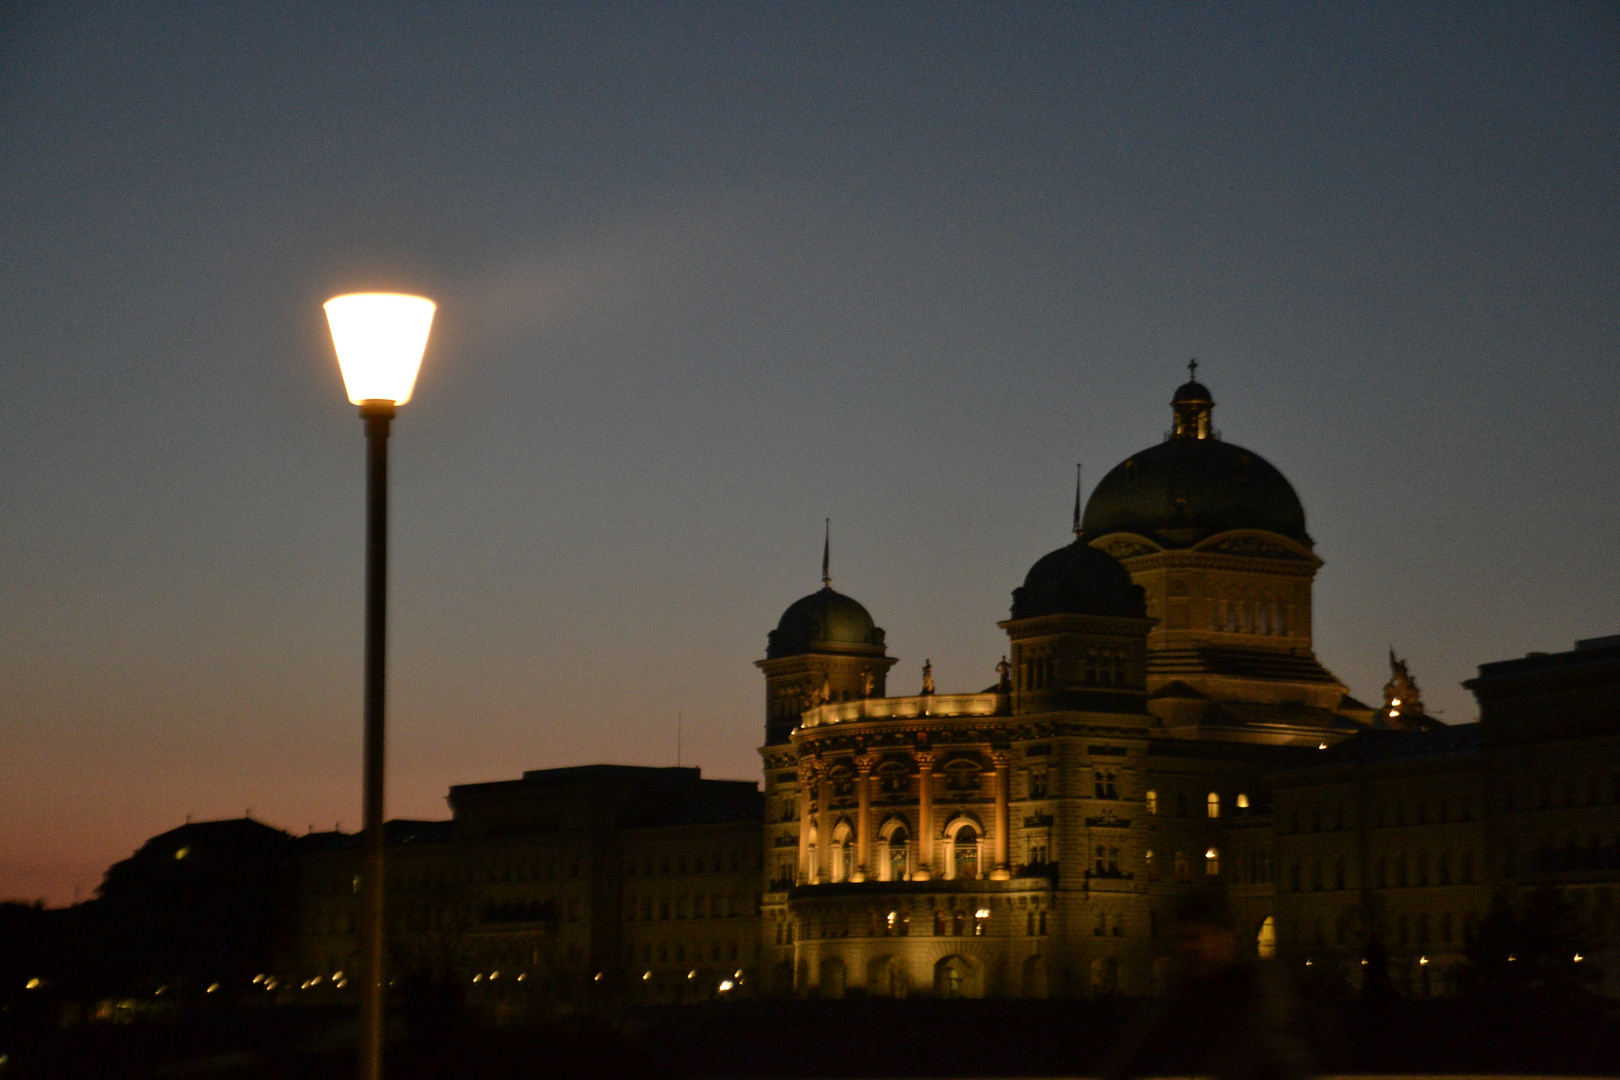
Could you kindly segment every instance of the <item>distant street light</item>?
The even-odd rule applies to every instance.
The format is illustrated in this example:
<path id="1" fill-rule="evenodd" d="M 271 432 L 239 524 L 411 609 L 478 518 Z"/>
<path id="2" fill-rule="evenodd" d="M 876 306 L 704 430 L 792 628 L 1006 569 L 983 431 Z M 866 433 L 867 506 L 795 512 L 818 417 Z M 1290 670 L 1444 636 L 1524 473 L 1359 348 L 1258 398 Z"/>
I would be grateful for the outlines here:
<path id="1" fill-rule="evenodd" d="M 381 1080 L 384 1025 L 384 833 L 387 510 L 387 442 L 396 407 L 411 397 L 436 306 L 424 297 L 366 292 L 336 297 L 324 305 L 348 396 L 358 406 L 367 437 L 367 502 L 365 671 L 364 675 L 363 858 L 361 877 L 359 1073 L 361 1080 Z"/>

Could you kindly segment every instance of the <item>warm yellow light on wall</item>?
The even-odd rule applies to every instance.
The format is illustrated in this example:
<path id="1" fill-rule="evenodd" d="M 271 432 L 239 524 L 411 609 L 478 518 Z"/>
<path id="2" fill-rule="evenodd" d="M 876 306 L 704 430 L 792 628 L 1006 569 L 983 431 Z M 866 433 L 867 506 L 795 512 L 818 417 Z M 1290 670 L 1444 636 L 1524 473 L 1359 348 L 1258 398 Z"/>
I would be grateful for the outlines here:
<path id="1" fill-rule="evenodd" d="M 383 293 L 354 293 L 333 298 L 324 305 L 349 399 L 356 405 L 366 401 L 388 401 L 401 405 L 410 400 L 437 305 L 423 297 Z"/>

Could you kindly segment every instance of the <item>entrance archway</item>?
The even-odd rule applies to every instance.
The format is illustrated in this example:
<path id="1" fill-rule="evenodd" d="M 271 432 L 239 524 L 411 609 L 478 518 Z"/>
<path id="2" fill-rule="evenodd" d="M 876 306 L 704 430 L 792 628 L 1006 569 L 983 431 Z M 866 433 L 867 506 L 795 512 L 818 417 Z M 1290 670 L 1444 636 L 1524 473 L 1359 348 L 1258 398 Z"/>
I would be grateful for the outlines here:
<path id="1" fill-rule="evenodd" d="M 935 966 L 935 996 L 943 998 L 976 998 L 981 996 L 978 984 L 978 971 L 975 965 L 960 955 L 952 955 L 939 960 Z"/>
<path id="2" fill-rule="evenodd" d="M 823 958 L 820 967 L 819 997 L 837 999 L 844 997 L 846 968 L 842 959 L 836 956 L 831 956 Z"/>
<path id="3" fill-rule="evenodd" d="M 1093 996 L 1105 996 L 1117 994 L 1119 989 L 1118 971 L 1119 967 L 1117 959 L 1113 957 L 1099 957 L 1091 964 L 1091 988 Z"/>
<path id="4" fill-rule="evenodd" d="M 1048 973 L 1045 957 L 1035 954 L 1026 959 L 1023 969 L 1023 997 L 1033 999 L 1044 999 L 1049 996 Z"/>

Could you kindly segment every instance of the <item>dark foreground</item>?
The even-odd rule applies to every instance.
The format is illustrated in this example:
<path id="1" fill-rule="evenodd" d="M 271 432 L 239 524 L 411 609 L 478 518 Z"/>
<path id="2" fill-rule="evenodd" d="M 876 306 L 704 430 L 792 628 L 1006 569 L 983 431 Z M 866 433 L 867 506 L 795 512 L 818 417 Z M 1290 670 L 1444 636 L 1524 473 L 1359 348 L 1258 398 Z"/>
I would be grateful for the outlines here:
<path id="1" fill-rule="evenodd" d="M 641 1010 L 494 1029 L 455 1019 L 420 1020 L 410 1032 L 399 1025 L 389 1049 L 388 1080 L 528 1077 L 697 1078 L 1062 1076 L 1087 1074 L 1115 1037 L 1133 1005 L 1127 1002 L 796 1001 Z M 82 1024 L 63 1029 L 7 1025 L 0 1078 L 146 1077 L 343 1078 L 354 1076 L 353 1023 L 340 1013 L 298 1008 L 214 1012 L 125 1025 Z M 1620 1074 L 1620 1024 L 1612 1011 L 1524 1006 L 1486 1010 L 1460 1001 L 1345 1003 L 1316 1010 L 1311 1024 L 1323 1071 L 1333 1073 Z"/>

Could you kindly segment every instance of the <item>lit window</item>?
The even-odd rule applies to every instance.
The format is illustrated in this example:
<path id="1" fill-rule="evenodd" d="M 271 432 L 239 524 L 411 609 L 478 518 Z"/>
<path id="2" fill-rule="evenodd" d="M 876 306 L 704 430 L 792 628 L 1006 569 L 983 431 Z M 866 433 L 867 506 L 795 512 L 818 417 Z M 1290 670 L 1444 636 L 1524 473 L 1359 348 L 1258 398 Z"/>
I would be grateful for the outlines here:
<path id="1" fill-rule="evenodd" d="M 1220 799 L 1218 794 L 1214 792 L 1210 792 L 1207 797 L 1207 816 L 1212 819 L 1220 817 Z"/>
<path id="2" fill-rule="evenodd" d="M 1212 847 L 1206 851 L 1206 876 L 1217 876 L 1219 873 L 1219 854 L 1217 849 Z"/>
<path id="3" fill-rule="evenodd" d="M 1158 811 L 1158 798 L 1156 790 L 1148 790 L 1145 795 L 1146 809 L 1148 814 L 1153 815 L 1157 815 Z"/>
<path id="4" fill-rule="evenodd" d="M 1240 793 L 1236 796 L 1235 805 L 1239 809 L 1248 809 L 1250 805 L 1248 796 L 1244 793 Z"/>

